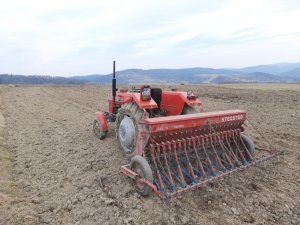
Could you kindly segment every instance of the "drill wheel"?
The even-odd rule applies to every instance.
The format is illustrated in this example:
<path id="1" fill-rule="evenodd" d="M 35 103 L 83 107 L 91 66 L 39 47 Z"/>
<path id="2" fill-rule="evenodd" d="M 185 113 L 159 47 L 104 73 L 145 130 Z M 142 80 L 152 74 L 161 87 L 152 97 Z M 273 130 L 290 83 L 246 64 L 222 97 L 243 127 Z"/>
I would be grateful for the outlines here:
<path id="1" fill-rule="evenodd" d="M 150 182 L 153 183 L 153 176 L 152 171 L 149 165 L 149 164 L 144 157 L 137 155 L 131 159 L 130 166 L 131 170 L 138 174 L 138 178 L 144 178 Z M 143 182 L 138 179 L 134 180 L 134 185 L 136 190 L 140 195 L 144 196 L 148 196 L 151 192 L 151 188 L 147 184 Z"/>
<path id="2" fill-rule="evenodd" d="M 255 155 L 255 146 L 253 142 L 249 137 L 244 134 L 241 134 L 241 138 L 247 149 L 251 156 L 252 157 L 256 156 Z M 251 159 L 249 157 L 246 153 L 245 155 L 246 159 L 249 160 Z"/>

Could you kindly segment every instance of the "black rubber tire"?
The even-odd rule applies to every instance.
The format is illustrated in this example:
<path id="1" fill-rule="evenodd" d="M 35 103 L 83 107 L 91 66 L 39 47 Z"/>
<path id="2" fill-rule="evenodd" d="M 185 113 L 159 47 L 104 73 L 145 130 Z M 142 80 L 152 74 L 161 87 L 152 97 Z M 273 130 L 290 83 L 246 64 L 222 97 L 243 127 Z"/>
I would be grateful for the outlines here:
<path id="1" fill-rule="evenodd" d="M 103 140 L 107 135 L 107 131 L 102 131 L 101 127 L 101 123 L 98 118 L 96 118 L 93 123 L 93 131 L 96 137 L 100 139 L 101 140 Z"/>
<path id="2" fill-rule="evenodd" d="M 136 103 L 132 102 L 129 103 L 125 104 L 120 108 L 116 117 L 115 127 L 115 131 L 116 135 L 120 148 L 125 154 L 126 156 L 130 158 L 135 154 L 135 150 L 136 140 L 134 140 L 134 144 L 133 144 L 132 148 L 128 148 L 125 146 L 120 142 L 119 133 L 119 129 L 121 122 L 124 118 L 126 116 L 130 118 L 132 120 L 135 127 L 135 132 L 137 136 L 138 130 L 138 121 L 142 119 L 143 115 L 143 110 L 139 108 L 139 107 Z"/>
<path id="3" fill-rule="evenodd" d="M 194 114 L 198 112 L 197 111 L 195 107 L 196 106 L 190 106 L 186 104 L 185 103 L 183 110 L 182 111 L 182 115 L 190 114 Z"/>
<path id="4" fill-rule="evenodd" d="M 255 146 L 253 142 L 249 137 L 244 134 L 241 134 L 241 138 L 246 147 L 248 151 L 251 155 L 253 158 L 255 155 Z M 250 160 L 248 154 L 245 154 L 247 160 Z"/>
<path id="5" fill-rule="evenodd" d="M 131 159 L 130 165 L 130 169 L 138 174 L 142 178 L 144 178 L 153 183 L 153 174 L 149 164 L 145 158 L 141 156 L 137 155 Z M 145 183 L 139 183 L 136 181 L 134 181 L 134 185 L 136 190 L 140 195 L 144 196 L 148 196 L 151 192 L 152 189 Z"/>

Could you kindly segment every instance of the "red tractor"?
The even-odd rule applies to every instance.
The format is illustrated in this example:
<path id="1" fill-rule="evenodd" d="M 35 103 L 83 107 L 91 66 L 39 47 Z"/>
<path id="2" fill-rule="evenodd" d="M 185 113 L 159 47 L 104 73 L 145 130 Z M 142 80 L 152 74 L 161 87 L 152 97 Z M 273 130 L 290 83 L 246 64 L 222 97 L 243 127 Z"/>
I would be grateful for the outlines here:
<path id="1" fill-rule="evenodd" d="M 115 122 L 115 133 L 121 149 L 131 160 L 130 164 L 121 166 L 120 171 L 135 180 L 135 189 L 142 195 L 147 195 L 153 190 L 158 196 L 163 197 L 181 193 L 202 186 L 239 170 L 249 167 L 278 155 L 278 151 L 270 150 L 266 156 L 255 159 L 255 147 L 251 139 L 243 133 L 244 129 L 242 125 L 246 119 L 246 112 L 242 110 L 232 110 L 212 112 L 201 112 L 201 101 L 191 91 L 183 92 L 174 89 L 170 91 L 164 91 L 160 88 L 153 88 L 148 85 L 142 85 L 139 89 L 133 88 L 132 91 L 124 90 L 118 91 L 116 87 L 115 66 L 115 61 L 113 65 L 112 93 L 108 97 L 109 112 L 96 112 L 93 128 L 95 135 L 100 139 L 104 139 L 108 131 L 107 122 Z"/>

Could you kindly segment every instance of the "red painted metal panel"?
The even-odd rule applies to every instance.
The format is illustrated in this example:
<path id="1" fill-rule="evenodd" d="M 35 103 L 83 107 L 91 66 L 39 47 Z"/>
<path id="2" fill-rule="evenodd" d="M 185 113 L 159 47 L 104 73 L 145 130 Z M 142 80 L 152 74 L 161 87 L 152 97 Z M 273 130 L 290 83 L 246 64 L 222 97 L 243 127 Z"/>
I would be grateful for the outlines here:
<path id="1" fill-rule="evenodd" d="M 226 124 L 234 123 L 237 124 L 241 124 L 245 121 L 246 117 L 246 112 L 242 110 L 229 110 L 225 111 L 221 111 L 202 113 L 174 116 L 163 117 L 146 119 L 139 123 L 144 123 L 149 125 L 149 130 L 151 134 L 158 133 L 168 131 L 182 130 L 190 128 L 199 127 L 207 125 Z"/>
<path id="2" fill-rule="evenodd" d="M 141 101 L 140 98 L 140 93 L 122 92 L 117 92 L 116 98 L 116 102 L 115 103 L 119 105 L 122 105 L 129 102 L 134 102 L 138 104 L 140 108 L 144 109 L 151 109 L 158 108 L 158 107 L 155 101 L 152 99 L 148 101 Z M 110 104 L 110 109 L 112 106 L 111 107 L 112 102 L 112 95 L 110 92 L 108 99 Z"/>
<path id="3" fill-rule="evenodd" d="M 196 104 L 201 107 L 201 102 L 197 97 L 190 99 L 188 99 L 187 94 L 186 92 L 168 91 L 164 91 L 162 94 L 161 108 L 167 111 L 168 115 L 171 116 L 177 115 L 181 115 L 184 105 L 186 104 L 190 106 Z M 145 109 L 151 109 L 158 108 L 156 102 L 152 99 L 148 101 L 141 101 L 140 93 L 126 92 L 117 92 L 115 103 L 115 104 L 120 105 L 122 105 L 129 102 L 136 102 L 139 106 L 140 108 Z M 113 107 L 112 94 L 111 92 L 108 96 L 109 106 L 109 112 L 112 113 Z"/>
<path id="4" fill-rule="evenodd" d="M 188 99 L 187 92 L 169 91 L 164 91 L 162 94 L 161 108 L 167 111 L 168 115 L 171 116 L 177 115 L 181 115 L 183 108 L 185 103 L 190 106 L 196 104 L 200 106 L 201 105 L 201 101 L 196 97 L 192 99 Z"/>
<path id="5" fill-rule="evenodd" d="M 180 115 L 182 112 L 185 102 L 181 95 L 180 96 L 179 92 L 173 92 L 165 91 L 162 93 L 161 108 L 167 111 L 168 116 Z"/>

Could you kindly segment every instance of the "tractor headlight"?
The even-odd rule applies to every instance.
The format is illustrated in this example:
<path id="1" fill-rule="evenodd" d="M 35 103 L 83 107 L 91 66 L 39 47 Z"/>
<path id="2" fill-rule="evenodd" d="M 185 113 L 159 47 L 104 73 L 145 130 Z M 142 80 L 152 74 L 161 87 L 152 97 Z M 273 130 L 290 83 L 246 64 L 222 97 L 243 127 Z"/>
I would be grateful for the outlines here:
<path id="1" fill-rule="evenodd" d="M 141 85 L 140 92 L 140 99 L 143 101 L 147 101 L 151 100 L 151 87 L 148 85 L 143 85 L 142 87 Z"/>

